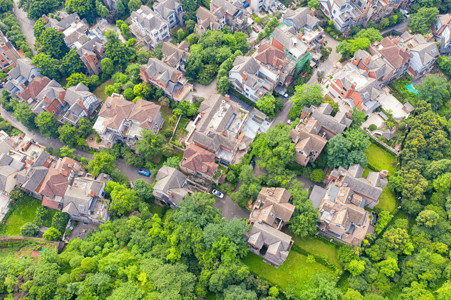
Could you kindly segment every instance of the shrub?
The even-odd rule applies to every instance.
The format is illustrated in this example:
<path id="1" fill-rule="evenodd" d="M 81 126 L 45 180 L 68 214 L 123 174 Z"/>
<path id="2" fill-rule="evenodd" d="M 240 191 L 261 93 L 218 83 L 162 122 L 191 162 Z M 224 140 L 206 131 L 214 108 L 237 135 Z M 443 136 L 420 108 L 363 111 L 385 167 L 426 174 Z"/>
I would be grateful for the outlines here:
<path id="1" fill-rule="evenodd" d="M 373 131 L 377 129 L 377 126 L 375 124 L 371 124 L 368 129 L 371 131 Z"/>
<path id="2" fill-rule="evenodd" d="M 60 240 L 62 235 L 61 234 L 56 228 L 52 227 L 51 227 L 43 233 L 43 238 L 50 241 L 56 241 Z"/>
<path id="3" fill-rule="evenodd" d="M 310 179 L 314 182 L 318 183 L 322 182 L 325 174 L 323 170 L 321 169 L 314 169 L 310 175 Z"/>
<path id="4" fill-rule="evenodd" d="M 39 231 L 39 226 L 31 222 L 26 222 L 21 228 L 21 235 L 26 236 L 33 236 L 33 237 L 37 235 Z"/>

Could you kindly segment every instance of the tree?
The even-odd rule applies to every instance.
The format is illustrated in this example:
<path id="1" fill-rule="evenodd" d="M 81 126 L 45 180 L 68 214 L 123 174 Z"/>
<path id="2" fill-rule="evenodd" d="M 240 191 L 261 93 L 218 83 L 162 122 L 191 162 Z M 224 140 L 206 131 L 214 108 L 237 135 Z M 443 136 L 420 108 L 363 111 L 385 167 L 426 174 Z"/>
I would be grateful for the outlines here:
<path id="1" fill-rule="evenodd" d="M 266 95 L 260 98 L 259 99 L 257 103 L 257 108 L 267 115 L 272 118 L 275 116 L 276 112 L 276 101 L 275 97 L 271 94 L 266 94 Z"/>
<path id="2" fill-rule="evenodd" d="M 21 228 L 21 235 L 26 236 L 33 236 L 31 237 L 37 236 L 38 233 L 40 228 L 35 224 L 31 222 L 26 222 Z"/>
<path id="3" fill-rule="evenodd" d="M 49 55 L 53 58 L 58 59 L 62 59 L 69 51 L 69 50 L 64 41 L 64 35 L 62 32 L 56 31 L 54 28 L 50 27 L 43 31 L 37 40 L 37 48 L 38 52 L 41 52 Z"/>
<path id="4" fill-rule="evenodd" d="M 409 16 L 408 23 L 408 28 L 414 33 L 420 33 L 424 35 L 428 34 L 431 30 L 432 23 L 436 21 L 439 11 L 436 7 L 426 8 L 428 7 L 423 7 L 418 10 L 418 12 Z"/>
<path id="5" fill-rule="evenodd" d="M 312 202 L 308 198 L 308 190 L 303 188 L 303 184 L 296 180 L 291 185 L 288 189 L 292 196 L 292 200 L 295 210 L 289 223 L 289 227 L 290 231 L 302 238 L 304 238 L 314 234 L 317 230 L 316 226 L 316 222 L 318 218 L 318 212 L 313 206 Z"/>
<path id="6" fill-rule="evenodd" d="M 148 202 L 152 201 L 154 197 L 153 198 L 152 192 L 153 194 L 153 189 L 151 185 L 146 182 L 142 179 L 137 179 L 134 184 L 133 189 L 140 198 Z"/>
<path id="7" fill-rule="evenodd" d="M 217 82 L 216 88 L 220 93 L 220 94 L 224 95 L 229 91 L 230 87 L 230 82 L 226 76 L 223 76 L 219 78 Z"/>
<path id="8" fill-rule="evenodd" d="M 57 136 L 58 138 L 58 129 L 60 124 L 56 118 L 49 112 L 45 111 L 41 113 L 35 118 L 35 123 L 38 127 L 39 131 L 43 136 L 56 138 Z"/>
<path id="9" fill-rule="evenodd" d="M 401 228 L 391 228 L 384 233 L 383 237 L 386 243 L 387 247 L 388 247 L 398 253 L 403 251 L 405 246 L 408 242 L 409 240 L 409 236 L 406 230 Z"/>
<path id="10" fill-rule="evenodd" d="M 317 183 L 321 183 L 323 181 L 325 173 L 324 172 L 322 169 L 316 169 L 314 170 L 313 170 L 310 176 L 310 178 L 313 182 Z"/>
<path id="11" fill-rule="evenodd" d="M 65 232 L 66 226 L 69 220 L 69 216 L 67 213 L 58 211 L 53 215 L 52 220 L 52 227 L 56 228 L 59 232 Z"/>
<path id="12" fill-rule="evenodd" d="M 308 3 L 308 5 L 309 9 L 313 9 L 312 8 L 316 10 L 320 10 L 320 4 L 318 0 L 310 0 Z"/>
<path id="13" fill-rule="evenodd" d="M 113 300 L 121 300 L 125 299 L 134 300 L 138 300 L 143 299 L 145 292 L 141 289 L 139 287 L 136 283 L 132 282 L 124 282 L 120 284 L 118 288 L 116 288 L 108 299 Z"/>
<path id="14" fill-rule="evenodd" d="M 244 299 L 249 300 L 258 300 L 257 295 L 254 291 L 248 290 L 246 288 L 244 284 L 240 284 L 242 285 L 229 285 L 224 291 L 224 295 L 225 299 L 230 300 L 240 300 Z"/>
<path id="15" fill-rule="evenodd" d="M 359 260 L 355 259 L 349 262 L 349 264 L 347 264 L 347 268 L 353 276 L 357 276 L 361 274 L 362 274 L 365 269 L 365 263 L 363 260 Z"/>
<path id="16" fill-rule="evenodd" d="M 26 10 L 28 14 L 27 15 L 29 19 L 36 19 L 41 17 L 42 15 L 47 14 L 54 11 L 55 10 L 60 6 L 60 2 L 56 0 L 31 0 L 27 1 L 27 8 Z"/>
<path id="17" fill-rule="evenodd" d="M 349 288 L 343 296 L 343 300 L 364 300 L 364 298 L 359 291 Z"/>
<path id="18" fill-rule="evenodd" d="M 25 102 L 20 102 L 20 104 L 17 100 L 13 103 L 14 109 L 14 117 L 23 124 L 29 129 L 31 129 L 31 130 L 36 128 L 35 119 L 35 115 L 30 109 L 27 103 Z"/>
<path id="19" fill-rule="evenodd" d="M 105 18 L 109 13 L 109 12 L 108 8 L 104 6 L 102 2 L 100 0 L 96 0 L 95 3 L 96 14 L 102 18 Z"/>
<path id="20" fill-rule="evenodd" d="M 365 120 L 366 119 L 366 115 L 365 112 L 360 110 L 355 107 L 353 108 L 353 112 L 351 116 L 352 123 L 350 128 L 359 129 L 362 124 Z"/>
<path id="21" fill-rule="evenodd" d="M 346 132 L 346 137 L 341 134 L 339 134 L 330 139 L 326 147 L 326 155 L 325 157 L 326 163 L 329 167 L 334 168 L 341 166 L 347 168 L 351 165 L 355 164 L 359 164 L 365 168 L 367 164 L 367 160 L 365 153 L 370 144 L 369 139 L 362 131 L 355 129 L 351 129 Z"/>
<path id="22" fill-rule="evenodd" d="M 339 289 L 336 288 L 336 281 L 333 277 L 323 273 L 321 274 L 314 274 L 312 280 L 312 284 L 313 284 L 310 288 L 303 292 L 302 297 L 306 299 L 319 300 L 337 300 L 341 299 L 342 295 Z"/>
<path id="23" fill-rule="evenodd" d="M 85 71 L 85 67 L 79 56 L 75 50 L 71 49 L 61 60 L 61 71 L 62 75 L 67 77 L 72 75 L 76 73 L 81 73 Z"/>
<path id="24" fill-rule="evenodd" d="M 300 116 L 301 112 L 304 107 L 309 107 L 313 105 L 317 106 L 320 105 L 323 99 L 322 90 L 322 86 L 318 83 L 316 83 L 308 86 L 304 84 L 295 87 L 295 93 L 292 99 L 293 103 L 293 107 L 290 111 L 289 115 L 292 120 Z"/>
<path id="25" fill-rule="evenodd" d="M 45 20 L 44 22 L 43 18 L 39 18 L 35 23 L 33 26 L 33 32 L 35 37 L 38 38 L 39 38 L 42 33 L 45 29 Z M 10 0 L 6 0 L 8 1 Z"/>
<path id="26" fill-rule="evenodd" d="M 105 75 L 110 76 L 114 74 L 115 70 L 113 62 L 110 58 L 103 58 L 101 61 L 101 67 L 102 71 Z"/>
<path id="27" fill-rule="evenodd" d="M 61 77 L 59 61 L 58 60 L 53 58 L 49 55 L 42 53 L 38 53 L 37 55 L 33 57 L 32 62 L 34 64 L 38 67 L 41 74 L 50 78 L 58 81 Z"/>
<path id="28" fill-rule="evenodd" d="M 428 227 L 430 228 L 436 226 L 438 222 L 439 218 L 439 216 L 435 211 L 431 210 L 423 210 L 418 216 L 416 219 L 418 225 Z"/>
<path id="29" fill-rule="evenodd" d="M 113 171 L 114 165 L 116 158 L 107 151 L 104 150 L 99 152 L 94 153 L 93 160 L 89 161 L 87 168 L 92 175 L 96 177 L 97 176 L 101 173 L 105 173 L 109 174 Z"/>
<path id="30" fill-rule="evenodd" d="M 85 18 L 90 16 L 94 16 L 96 13 L 96 7 L 95 0 L 66 0 L 66 9 L 68 13 L 77 13 L 80 17 L 81 18 Z"/>
<path id="31" fill-rule="evenodd" d="M 77 84 L 82 83 L 87 86 L 89 85 L 90 81 L 88 77 L 85 74 L 81 73 L 74 73 L 67 78 L 66 88 L 77 85 Z"/>
<path id="32" fill-rule="evenodd" d="M 345 60 L 354 55 L 359 49 L 364 50 L 366 50 L 371 44 L 371 43 L 370 39 L 366 38 L 357 37 L 357 38 L 350 40 L 345 40 L 341 42 L 340 43 L 337 47 L 336 50 L 337 52 L 342 54 L 342 60 Z"/>
<path id="33" fill-rule="evenodd" d="M 174 220 L 179 224 L 192 222 L 194 226 L 203 228 L 210 223 L 214 223 L 218 222 L 221 218 L 221 214 L 219 210 L 213 207 L 213 205 L 215 202 L 213 195 L 204 193 L 197 192 L 184 198 L 180 203 L 180 209 L 177 209 L 174 213 Z"/>
<path id="34" fill-rule="evenodd" d="M 431 106 L 434 111 L 438 111 L 448 103 L 449 105 L 449 99 L 451 99 L 451 83 L 442 75 L 429 75 L 424 79 L 423 83 L 418 85 L 419 93 L 417 97 L 431 104 Z"/>
<path id="35" fill-rule="evenodd" d="M 120 69 L 124 69 L 129 61 L 130 57 L 134 54 L 134 49 L 127 46 L 120 41 L 118 35 L 115 31 L 111 30 L 105 31 L 105 36 L 107 40 L 105 47 L 105 58 L 108 58 L 112 60 L 114 68 L 117 70 Z M 117 5 L 122 2 L 118 0 Z"/>
<path id="36" fill-rule="evenodd" d="M 120 217 L 128 214 L 134 211 L 137 207 L 140 199 L 137 195 L 136 191 L 129 189 L 122 185 L 113 181 L 109 181 L 105 187 L 105 191 L 109 193 L 111 197 L 111 201 L 109 211 L 114 215 Z"/>
<path id="37" fill-rule="evenodd" d="M 155 156 L 159 154 L 168 157 L 172 154 L 172 147 L 168 144 L 166 140 L 163 136 L 159 134 L 154 134 L 153 130 L 143 130 L 141 134 L 142 134 L 142 139 L 137 141 L 136 146 L 136 151 L 146 159 L 150 161 Z"/>
<path id="38" fill-rule="evenodd" d="M 451 57 L 449 56 L 441 56 L 437 58 L 437 63 L 440 69 L 449 77 L 451 77 Z"/>
<path id="39" fill-rule="evenodd" d="M 60 240 L 62 236 L 61 232 L 56 229 L 57 228 L 51 227 L 45 231 L 43 235 L 43 238 L 50 241 L 56 241 Z"/>
<path id="40" fill-rule="evenodd" d="M 77 141 L 79 137 L 76 126 L 75 128 L 71 123 L 67 123 L 58 128 L 59 138 L 62 143 L 69 146 L 73 147 L 77 146 Z"/>
<path id="41" fill-rule="evenodd" d="M 129 13 L 130 11 L 130 13 L 139 9 L 142 4 L 140 0 L 130 0 L 128 3 Z"/>
<path id="42" fill-rule="evenodd" d="M 378 30 L 374 28 L 367 28 L 369 29 L 364 29 L 359 31 L 356 35 L 357 38 L 365 38 L 369 39 L 371 43 L 374 43 L 378 41 L 381 41 L 383 37 L 382 36 Z"/>
<path id="43" fill-rule="evenodd" d="M 118 14 L 123 17 L 127 15 L 127 9 L 126 5 L 123 0 L 117 0 L 116 3 L 116 9 Z"/>

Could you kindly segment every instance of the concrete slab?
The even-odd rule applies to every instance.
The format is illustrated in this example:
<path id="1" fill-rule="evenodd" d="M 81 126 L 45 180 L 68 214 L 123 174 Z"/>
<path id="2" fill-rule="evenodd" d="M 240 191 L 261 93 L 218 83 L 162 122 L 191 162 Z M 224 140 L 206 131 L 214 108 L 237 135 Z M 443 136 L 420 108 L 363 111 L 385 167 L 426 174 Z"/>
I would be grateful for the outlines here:
<path id="1" fill-rule="evenodd" d="M 242 208 L 229 197 L 230 196 L 225 195 L 222 199 L 215 197 L 215 203 L 213 206 L 221 210 L 222 216 L 227 219 L 230 220 L 236 218 L 248 218 L 250 213 L 246 210 Z"/>

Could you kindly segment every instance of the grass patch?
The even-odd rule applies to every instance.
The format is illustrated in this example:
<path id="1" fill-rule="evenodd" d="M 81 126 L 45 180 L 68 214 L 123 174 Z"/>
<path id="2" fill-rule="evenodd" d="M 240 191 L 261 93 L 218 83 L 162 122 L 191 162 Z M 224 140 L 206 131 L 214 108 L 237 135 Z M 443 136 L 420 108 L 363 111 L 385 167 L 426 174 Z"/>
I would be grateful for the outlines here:
<path id="1" fill-rule="evenodd" d="M 21 235 L 20 229 L 25 223 L 34 221 L 37 208 L 41 206 L 41 201 L 35 198 L 27 196 L 23 200 L 19 200 L 13 208 L 11 213 L 1 227 L 0 231 L 0 235 L 5 235 L 12 236 Z"/>
<path id="2" fill-rule="evenodd" d="M 395 195 L 391 189 L 387 186 L 383 191 L 380 197 L 379 202 L 379 203 L 375 208 L 388 211 L 392 214 L 396 209 L 398 205 L 398 202 Z"/>
<path id="3" fill-rule="evenodd" d="M 307 263 L 307 257 L 294 251 L 291 251 L 286 261 L 277 269 L 270 265 L 263 262 L 262 258 L 250 252 L 243 261 L 250 269 L 251 272 L 273 284 L 279 286 L 282 290 L 286 289 L 290 286 L 294 286 L 299 295 L 303 289 L 304 290 L 309 283 L 313 275 L 316 274 L 325 272 L 330 274 L 334 273 L 330 269 L 316 262 L 312 263 Z"/>
<path id="4" fill-rule="evenodd" d="M 105 87 L 109 85 L 113 84 L 112 79 L 109 79 L 96 88 L 93 93 L 94 93 L 95 96 L 103 101 L 105 101 L 106 100 L 108 96 L 105 93 Z"/>
<path id="5" fill-rule="evenodd" d="M 385 150 L 378 146 L 373 143 L 369 147 L 366 155 L 368 160 L 368 164 L 372 167 L 379 171 L 384 170 L 388 170 L 390 175 L 394 175 L 396 172 L 396 159 L 395 155 Z"/>
<path id="6" fill-rule="evenodd" d="M 328 261 L 329 263 L 334 265 L 341 269 L 341 266 L 338 259 L 338 248 L 319 238 L 312 237 L 302 238 L 291 235 L 295 245 L 314 255 L 321 257 Z"/>

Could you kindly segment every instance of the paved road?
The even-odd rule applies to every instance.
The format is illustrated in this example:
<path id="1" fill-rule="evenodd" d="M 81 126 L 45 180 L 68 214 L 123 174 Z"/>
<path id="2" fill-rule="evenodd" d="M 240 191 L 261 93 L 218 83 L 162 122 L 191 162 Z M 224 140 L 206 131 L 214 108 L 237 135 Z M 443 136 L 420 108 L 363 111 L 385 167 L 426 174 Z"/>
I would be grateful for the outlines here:
<path id="1" fill-rule="evenodd" d="M 386 29 L 380 32 L 383 35 L 395 30 L 396 31 L 401 33 L 405 33 L 403 32 L 407 31 L 407 20 L 409 19 L 404 18 L 404 20 L 400 23 L 392 27 Z"/>
<path id="2" fill-rule="evenodd" d="M 35 21 L 31 20 L 28 19 L 27 14 L 22 8 L 19 8 L 19 0 L 14 0 L 14 14 L 20 25 L 21 30 L 25 36 L 27 42 L 31 48 L 32 54 L 36 56 L 35 46 L 34 48 L 35 42 L 35 40 L 33 28 Z"/>
<path id="3" fill-rule="evenodd" d="M 225 195 L 225 197 L 221 199 L 217 197 L 215 197 L 215 203 L 213 206 L 221 210 L 223 217 L 229 220 L 233 219 L 234 218 L 248 218 L 250 213 L 246 210 L 242 208 L 227 195 Z"/>

